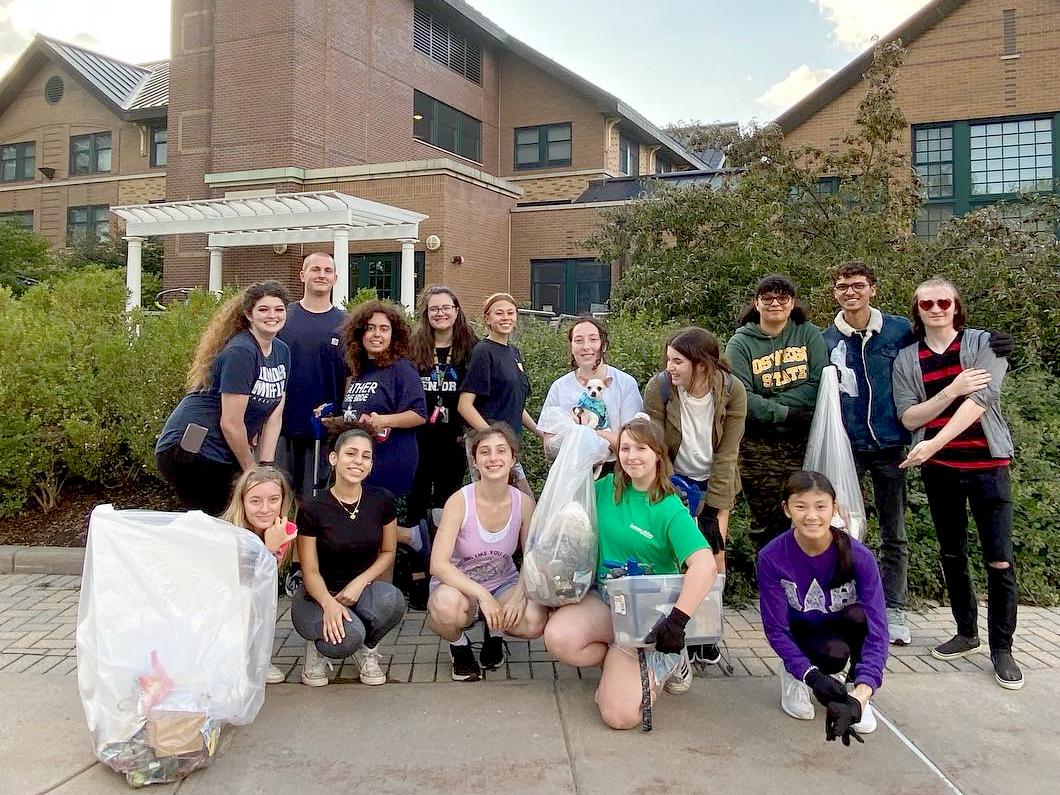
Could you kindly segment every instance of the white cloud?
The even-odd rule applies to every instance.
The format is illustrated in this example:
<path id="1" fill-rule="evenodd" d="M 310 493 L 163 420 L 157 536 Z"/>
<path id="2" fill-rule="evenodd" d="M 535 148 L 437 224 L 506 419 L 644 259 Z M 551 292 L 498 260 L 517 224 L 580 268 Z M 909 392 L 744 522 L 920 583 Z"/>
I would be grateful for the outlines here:
<path id="1" fill-rule="evenodd" d="M 833 35 L 838 44 L 852 51 L 861 51 L 871 44 L 872 38 L 887 34 L 910 16 L 925 6 L 929 0 L 810 0 L 826 20 L 834 26 Z"/>
<path id="2" fill-rule="evenodd" d="M 770 113 L 778 113 L 787 109 L 801 99 L 834 74 L 834 70 L 828 68 L 822 69 L 812 69 L 807 64 L 802 64 L 793 70 L 782 80 L 770 87 L 754 101 Z"/>
<path id="3" fill-rule="evenodd" d="M 0 0 L 0 74 L 4 73 L 30 42 L 33 36 L 38 33 L 89 48 L 119 59 L 135 63 L 169 57 L 170 34 L 170 0 L 96 0 L 90 3 L 67 0 Z"/>

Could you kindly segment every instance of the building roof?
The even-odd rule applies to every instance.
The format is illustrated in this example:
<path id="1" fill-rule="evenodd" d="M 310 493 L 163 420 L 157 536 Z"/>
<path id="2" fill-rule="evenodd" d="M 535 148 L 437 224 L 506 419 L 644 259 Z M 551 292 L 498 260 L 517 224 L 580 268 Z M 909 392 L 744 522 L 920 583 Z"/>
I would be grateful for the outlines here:
<path id="1" fill-rule="evenodd" d="M 642 140 L 664 147 L 687 164 L 698 170 L 708 168 L 708 164 L 695 154 L 684 147 L 621 100 L 513 37 L 463 0 L 425 0 L 432 6 L 450 10 L 491 40 L 496 44 L 528 61 L 542 70 L 594 99 L 600 112 L 618 117 L 625 121 Z"/>
<path id="2" fill-rule="evenodd" d="M 37 70 L 48 62 L 59 64 L 80 80 L 86 89 L 125 120 L 133 120 L 165 117 L 168 103 L 168 60 L 141 65 L 130 64 L 72 44 L 38 34 L 0 82 L 0 112 L 14 99 Z"/>
<path id="3" fill-rule="evenodd" d="M 778 125 L 786 135 L 811 118 L 852 87 L 859 83 L 873 61 L 874 47 L 870 47 L 808 95 L 775 119 L 774 123 Z M 915 40 L 964 4 L 968 0 L 934 0 L 887 35 L 880 39 L 881 44 L 899 40 L 907 47 Z"/>
<path id="4" fill-rule="evenodd" d="M 628 201 L 645 196 L 666 187 L 686 187 L 692 185 L 707 185 L 715 189 L 727 180 L 736 176 L 742 171 L 731 169 L 706 169 L 708 170 L 682 171 L 633 177 L 622 177 L 591 181 L 588 187 L 573 203 L 586 203 Z"/>

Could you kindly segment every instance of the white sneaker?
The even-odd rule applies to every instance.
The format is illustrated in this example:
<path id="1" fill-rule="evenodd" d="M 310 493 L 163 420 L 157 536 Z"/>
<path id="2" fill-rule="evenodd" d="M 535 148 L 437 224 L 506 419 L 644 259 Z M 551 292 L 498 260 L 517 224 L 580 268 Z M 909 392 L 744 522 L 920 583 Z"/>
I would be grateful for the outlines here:
<path id="1" fill-rule="evenodd" d="M 911 644 L 911 633 L 906 623 L 905 614 L 903 610 L 895 608 L 887 608 L 887 618 L 889 638 L 891 644 L 904 646 Z"/>
<path id="2" fill-rule="evenodd" d="M 319 687 L 329 684 L 327 672 L 333 668 L 333 664 L 321 655 L 316 648 L 314 641 L 306 641 L 305 654 L 301 680 L 303 684 L 313 687 Z"/>
<path id="3" fill-rule="evenodd" d="M 693 677 L 693 673 L 689 658 L 686 650 L 682 650 L 680 662 L 671 674 L 669 679 L 665 683 L 664 688 L 668 693 L 675 694 L 685 693 L 690 689 Z"/>
<path id="4" fill-rule="evenodd" d="M 369 685 L 381 685 L 386 683 L 387 678 L 380 666 L 381 654 L 374 648 L 364 646 L 353 653 L 353 657 L 359 667 L 359 679 L 362 684 Z"/>
<path id="5" fill-rule="evenodd" d="M 874 732 L 877 727 L 877 719 L 870 703 L 866 703 L 861 720 L 852 726 L 852 729 L 856 731 L 860 734 L 868 734 Z"/>
<path id="6" fill-rule="evenodd" d="M 283 671 L 274 664 L 270 664 L 266 677 L 266 684 L 274 684 L 283 683 L 286 677 Z"/>
<path id="7" fill-rule="evenodd" d="M 780 676 L 781 706 L 782 710 L 791 717 L 802 720 L 812 720 L 815 716 L 815 709 L 811 699 L 810 688 L 802 682 L 796 679 L 785 669 L 781 668 Z"/>

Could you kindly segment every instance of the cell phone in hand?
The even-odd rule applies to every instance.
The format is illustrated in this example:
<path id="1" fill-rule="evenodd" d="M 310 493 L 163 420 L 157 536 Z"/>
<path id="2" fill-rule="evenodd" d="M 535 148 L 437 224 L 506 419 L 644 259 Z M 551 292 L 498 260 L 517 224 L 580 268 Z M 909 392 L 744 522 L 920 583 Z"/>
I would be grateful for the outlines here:
<path id="1" fill-rule="evenodd" d="M 185 451 L 194 454 L 199 453 L 208 432 L 206 427 L 193 423 L 189 423 L 183 435 L 179 444 L 180 448 Z"/>

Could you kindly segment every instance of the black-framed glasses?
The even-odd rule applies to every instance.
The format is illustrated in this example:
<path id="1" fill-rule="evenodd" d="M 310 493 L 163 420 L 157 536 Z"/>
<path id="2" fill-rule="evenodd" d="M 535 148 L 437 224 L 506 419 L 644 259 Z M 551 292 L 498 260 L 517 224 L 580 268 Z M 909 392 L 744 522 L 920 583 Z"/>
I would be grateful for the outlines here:
<path id="1" fill-rule="evenodd" d="M 792 302 L 793 298 L 791 295 L 783 294 L 778 295 L 761 295 L 757 297 L 764 305 L 768 306 L 770 305 L 785 306 Z"/>
<path id="2" fill-rule="evenodd" d="M 867 282 L 855 282 L 853 283 L 836 283 L 834 286 L 834 291 L 841 294 L 852 291 L 858 293 L 862 293 L 868 290 L 872 286 Z"/>

